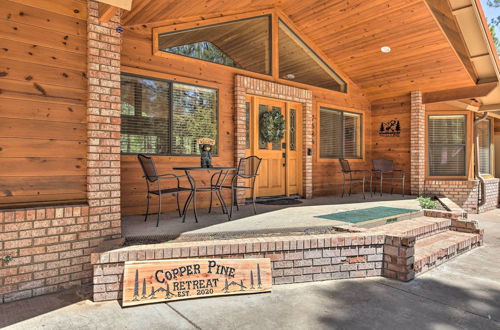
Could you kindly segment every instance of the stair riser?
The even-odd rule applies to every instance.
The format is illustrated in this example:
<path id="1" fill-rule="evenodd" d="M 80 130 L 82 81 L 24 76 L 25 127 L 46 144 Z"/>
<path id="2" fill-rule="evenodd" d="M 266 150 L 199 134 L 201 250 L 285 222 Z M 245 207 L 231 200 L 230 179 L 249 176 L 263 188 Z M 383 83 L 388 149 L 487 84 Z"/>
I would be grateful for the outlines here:
<path id="1" fill-rule="evenodd" d="M 447 219 L 443 219 L 443 221 L 436 223 L 424 226 L 403 232 L 403 236 L 416 236 L 417 241 L 421 239 L 441 233 L 446 231 L 450 229 L 451 224 L 451 220 Z"/>
<path id="2" fill-rule="evenodd" d="M 417 276 L 444 263 L 449 260 L 453 259 L 453 258 L 471 250 L 474 248 L 479 247 L 482 243 L 481 238 L 479 235 L 475 237 L 453 245 L 447 248 L 434 252 L 432 255 L 426 256 L 415 261 L 414 265 L 415 275 Z"/>

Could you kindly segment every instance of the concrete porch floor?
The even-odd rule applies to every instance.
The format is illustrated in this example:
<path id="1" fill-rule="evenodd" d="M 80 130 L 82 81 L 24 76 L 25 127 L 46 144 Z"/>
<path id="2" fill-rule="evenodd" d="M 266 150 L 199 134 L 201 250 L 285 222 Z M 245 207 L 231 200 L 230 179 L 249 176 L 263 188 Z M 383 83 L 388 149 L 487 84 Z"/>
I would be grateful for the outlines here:
<path id="1" fill-rule="evenodd" d="M 485 229 L 485 245 L 428 272 L 410 282 L 399 282 L 384 278 L 340 280 L 276 286 L 271 293 L 249 295 L 218 297 L 139 306 L 121 309 L 119 301 L 94 303 L 84 297 L 82 288 L 63 292 L 0 305 L 0 328 L 15 329 L 238 329 L 425 329 L 431 330 L 466 329 L 500 329 L 500 268 L 497 263 L 500 250 L 500 208 L 480 215 L 469 215 Z"/>
<path id="2" fill-rule="evenodd" d="M 241 234 L 266 233 L 280 233 L 304 231 L 331 231 L 332 226 L 348 224 L 343 222 L 318 218 L 316 216 L 351 210 L 363 209 L 378 206 L 386 206 L 419 210 L 420 208 L 415 196 L 406 196 L 385 194 L 368 197 L 364 200 L 361 195 L 353 195 L 342 198 L 337 196 L 329 196 L 319 197 L 307 200 L 301 200 L 302 204 L 292 205 L 270 205 L 256 204 L 258 214 L 254 215 L 251 205 L 241 205 L 239 211 L 233 210 L 233 220 L 228 221 L 226 215 L 222 213 L 220 207 L 208 215 L 208 209 L 202 209 L 198 211 L 199 223 L 195 222 L 193 211 L 189 210 L 184 224 L 176 212 L 171 212 L 161 215 L 159 227 L 156 227 L 156 214 L 151 215 L 145 223 L 143 215 L 127 216 L 122 218 L 122 233 L 125 238 L 132 239 L 156 238 L 175 239 L 183 239 L 206 238 L 212 236 L 222 237 Z"/>

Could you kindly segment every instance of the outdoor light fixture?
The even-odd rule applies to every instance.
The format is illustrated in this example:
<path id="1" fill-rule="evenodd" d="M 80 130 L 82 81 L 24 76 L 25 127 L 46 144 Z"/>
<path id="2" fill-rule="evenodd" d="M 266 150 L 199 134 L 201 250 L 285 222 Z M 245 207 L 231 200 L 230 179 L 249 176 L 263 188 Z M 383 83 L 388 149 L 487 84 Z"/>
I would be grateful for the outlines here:
<path id="1" fill-rule="evenodd" d="M 381 52 L 386 53 L 390 53 L 392 51 L 390 47 L 388 46 L 384 46 L 380 48 Z"/>
<path id="2" fill-rule="evenodd" d="M 295 75 L 290 73 L 284 76 L 286 77 L 283 78 L 290 80 L 295 79 Z"/>

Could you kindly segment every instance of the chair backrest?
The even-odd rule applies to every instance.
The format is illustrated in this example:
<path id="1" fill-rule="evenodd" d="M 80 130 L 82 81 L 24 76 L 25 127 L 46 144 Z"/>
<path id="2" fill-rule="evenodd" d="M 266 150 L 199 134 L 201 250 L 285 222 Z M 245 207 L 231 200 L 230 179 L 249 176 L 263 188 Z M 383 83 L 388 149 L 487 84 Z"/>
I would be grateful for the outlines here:
<path id="1" fill-rule="evenodd" d="M 262 160 L 263 159 L 256 156 L 247 156 L 249 157 L 242 158 L 240 159 L 238 167 L 237 172 L 238 175 L 245 178 L 250 178 L 255 177 L 258 175 L 258 171 Z"/>
<path id="2" fill-rule="evenodd" d="M 341 167 L 341 169 L 343 173 L 347 173 L 351 172 L 350 165 L 349 166 L 349 161 L 345 159 L 341 158 L 339 158 L 339 162 Z"/>
<path id="3" fill-rule="evenodd" d="M 158 175 L 156 167 L 153 158 L 142 154 L 140 154 L 137 156 L 143 170 L 144 176 L 149 182 L 154 182 L 158 180 Z"/>
<path id="4" fill-rule="evenodd" d="M 381 159 L 376 159 L 372 160 L 372 164 L 373 170 L 378 171 L 388 172 L 392 172 L 394 169 L 394 163 L 392 160 L 380 158 Z"/>

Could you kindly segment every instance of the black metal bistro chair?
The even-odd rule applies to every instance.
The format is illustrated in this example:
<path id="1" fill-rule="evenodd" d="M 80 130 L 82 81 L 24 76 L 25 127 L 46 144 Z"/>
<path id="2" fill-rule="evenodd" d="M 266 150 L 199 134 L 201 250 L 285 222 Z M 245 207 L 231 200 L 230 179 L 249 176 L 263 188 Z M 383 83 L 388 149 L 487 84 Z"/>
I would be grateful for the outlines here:
<path id="1" fill-rule="evenodd" d="M 370 171 L 364 170 L 352 170 L 348 160 L 340 158 L 339 161 L 341 169 L 343 175 L 342 196 L 343 199 L 345 192 L 345 188 L 347 180 L 349 183 L 349 197 L 352 192 L 352 183 L 362 182 L 362 188 L 363 198 L 366 199 L 365 192 L 365 175 L 363 174 L 362 177 L 353 177 L 353 173 L 356 176 L 360 173 L 368 173 Z"/>
<path id="2" fill-rule="evenodd" d="M 156 225 L 158 228 L 161 211 L 161 201 L 162 195 L 176 195 L 177 203 L 177 209 L 179 213 L 179 216 L 182 216 L 179 200 L 179 193 L 183 191 L 190 191 L 190 189 L 181 187 L 179 178 L 186 176 L 179 176 L 172 174 L 158 174 L 153 158 L 139 153 L 138 159 L 142 167 L 147 186 L 147 208 L 144 221 L 147 221 L 149 211 L 151 195 L 155 195 L 158 196 L 158 208 L 157 223 Z M 177 179 L 177 187 L 171 188 L 162 188 L 161 183 L 164 179 Z"/>
<path id="3" fill-rule="evenodd" d="M 251 196 L 254 213 L 257 214 L 255 203 L 255 184 L 262 158 L 255 156 L 248 156 L 250 157 L 241 158 L 238 165 L 236 172 L 232 177 L 230 185 L 218 184 L 218 178 L 215 183 L 210 182 L 214 192 L 222 193 L 222 189 L 231 189 L 231 204 L 228 217 L 231 221 L 233 206 L 234 204 L 239 211 L 239 207 L 236 194 L 238 190 L 251 190 Z M 248 184 L 238 185 L 238 179 L 244 179 Z M 212 205 L 212 191 L 211 193 L 209 213 L 211 211 Z"/>
<path id="4" fill-rule="evenodd" d="M 383 190 L 383 182 L 387 181 L 391 182 L 391 195 L 393 192 L 393 182 L 401 182 L 402 191 L 402 195 L 404 198 L 405 178 L 405 172 L 402 170 L 394 169 L 394 163 L 392 160 L 380 158 L 372 160 L 372 173 L 370 179 L 370 186 L 371 194 L 373 194 L 372 185 L 373 181 L 373 177 L 378 178 L 380 186 L 380 196 L 382 196 Z M 399 172 L 399 175 L 394 175 Z"/>

